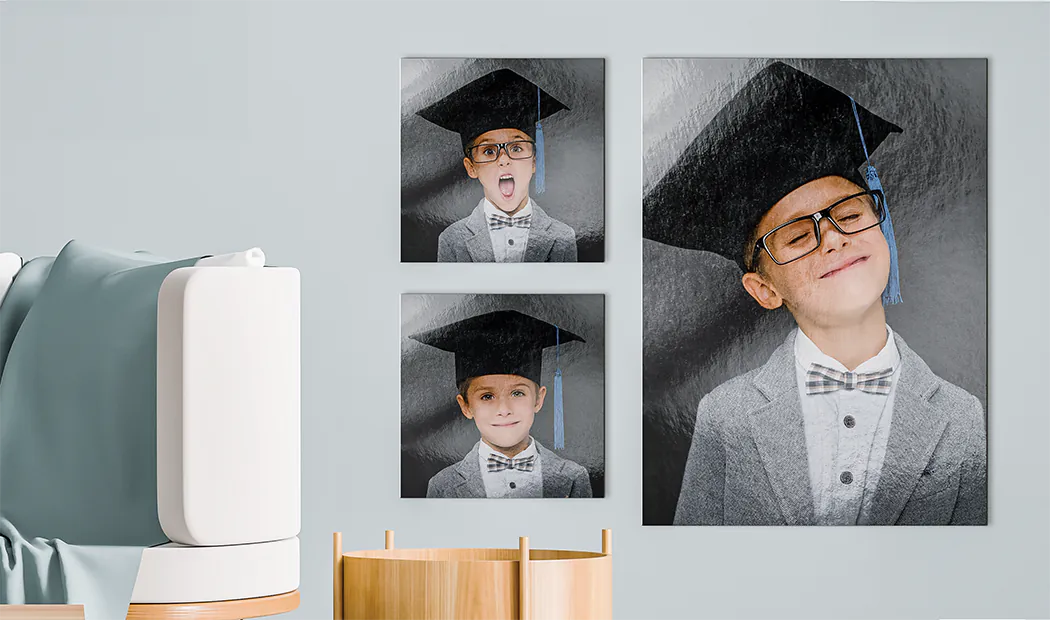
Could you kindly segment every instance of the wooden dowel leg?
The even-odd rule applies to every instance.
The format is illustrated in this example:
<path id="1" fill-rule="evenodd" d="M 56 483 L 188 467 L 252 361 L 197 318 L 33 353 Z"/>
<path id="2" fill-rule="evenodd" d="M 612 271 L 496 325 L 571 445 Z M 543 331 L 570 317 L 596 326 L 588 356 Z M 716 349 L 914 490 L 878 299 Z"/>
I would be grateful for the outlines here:
<path id="1" fill-rule="evenodd" d="M 611 529 L 602 529 L 602 555 L 611 555 Z"/>
<path id="2" fill-rule="evenodd" d="M 344 618 L 343 599 L 343 581 L 342 558 L 342 537 L 341 532 L 335 532 L 333 538 L 334 561 L 333 576 L 333 620 L 341 620 Z"/>
<path id="3" fill-rule="evenodd" d="M 531 616 L 531 587 L 529 569 L 529 551 L 530 549 L 528 537 L 520 537 L 519 542 L 520 557 L 519 560 L 519 618 L 522 620 L 528 620 Z"/>
<path id="4" fill-rule="evenodd" d="M 385 549 L 390 550 L 395 548 L 394 543 L 394 530 L 385 530 Z"/>

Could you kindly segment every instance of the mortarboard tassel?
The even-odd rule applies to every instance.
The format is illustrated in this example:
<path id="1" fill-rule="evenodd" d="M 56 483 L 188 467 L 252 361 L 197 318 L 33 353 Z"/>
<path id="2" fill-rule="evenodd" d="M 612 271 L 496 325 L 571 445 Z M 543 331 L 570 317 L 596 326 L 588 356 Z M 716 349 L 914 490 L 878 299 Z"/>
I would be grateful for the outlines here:
<path id="1" fill-rule="evenodd" d="M 556 325 L 556 368 L 554 378 L 554 416 L 555 420 L 554 437 L 554 449 L 564 449 L 564 419 L 563 404 L 562 381 L 562 373 L 560 367 L 560 330 Z"/>
<path id="2" fill-rule="evenodd" d="M 887 214 L 881 225 L 881 229 L 886 239 L 890 255 L 890 269 L 888 282 L 883 294 L 883 305 L 889 305 L 902 303 L 899 280 L 898 252 L 891 217 L 885 195 L 883 190 L 884 208 Z M 866 179 L 869 189 L 882 191 L 883 189 L 875 167 L 869 164 L 866 173 Z"/>
<path id="3" fill-rule="evenodd" d="M 866 168 L 865 179 L 869 190 L 880 190 L 883 195 L 883 206 L 886 216 L 880 227 L 886 239 L 890 255 L 890 266 L 888 282 L 882 296 L 883 305 L 889 305 L 902 303 L 899 279 L 898 254 L 891 217 L 885 192 L 878 176 L 876 168 L 870 163 L 867 149 L 860 123 L 855 101 L 850 97 L 857 126 L 865 156 Z"/>
<path id="4" fill-rule="evenodd" d="M 545 190 L 545 173 L 544 150 L 544 140 L 542 128 L 542 124 L 540 120 L 542 114 L 540 101 L 541 91 L 537 86 L 537 111 L 536 134 L 536 184 L 536 194 L 542 194 Z"/>

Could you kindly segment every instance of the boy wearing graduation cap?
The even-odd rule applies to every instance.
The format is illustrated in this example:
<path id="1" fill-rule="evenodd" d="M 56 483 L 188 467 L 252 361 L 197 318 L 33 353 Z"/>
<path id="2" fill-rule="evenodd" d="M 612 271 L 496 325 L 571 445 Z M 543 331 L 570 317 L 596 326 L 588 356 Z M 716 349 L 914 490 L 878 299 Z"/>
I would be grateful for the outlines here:
<path id="1" fill-rule="evenodd" d="M 497 311 L 484 314 L 411 336 L 414 340 L 455 354 L 456 378 L 459 393 L 456 398 L 463 415 L 474 422 L 480 434 L 480 440 L 462 460 L 441 470 L 429 481 L 427 497 L 448 498 L 592 497 L 588 471 L 575 462 L 560 457 L 539 444 L 530 434 L 535 416 L 543 406 L 547 390 L 541 383 L 542 351 L 548 347 L 562 345 L 582 338 L 546 322 L 515 311 Z M 561 367 L 555 371 L 555 449 L 564 448 L 563 420 L 561 398 Z"/>
<path id="2" fill-rule="evenodd" d="M 462 162 L 468 176 L 479 181 L 485 194 L 470 215 L 450 225 L 438 237 L 438 262 L 577 262 L 576 236 L 572 228 L 548 215 L 530 196 L 530 182 L 536 174 L 536 195 L 544 191 L 544 150 L 541 120 L 568 107 L 531 82 L 509 69 L 501 69 L 482 76 L 417 113 L 423 118 L 443 128 L 460 134 L 462 145 Z"/>
<path id="3" fill-rule="evenodd" d="M 798 326 L 763 366 L 720 385 L 701 400 L 674 523 L 719 525 L 980 524 L 987 523 L 985 418 L 978 399 L 937 376 L 886 322 L 884 304 L 900 302 L 894 241 L 886 198 L 868 156 L 898 127 L 857 104 L 851 97 L 779 61 L 763 69 L 716 115 L 667 176 L 646 197 L 645 237 L 679 247 L 713 251 L 739 263 L 745 290 L 764 309 L 788 308 Z M 686 221 L 665 216 L 687 210 L 699 204 L 704 213 Z M 866 164 L 865 178 L 856 170 Z"/>

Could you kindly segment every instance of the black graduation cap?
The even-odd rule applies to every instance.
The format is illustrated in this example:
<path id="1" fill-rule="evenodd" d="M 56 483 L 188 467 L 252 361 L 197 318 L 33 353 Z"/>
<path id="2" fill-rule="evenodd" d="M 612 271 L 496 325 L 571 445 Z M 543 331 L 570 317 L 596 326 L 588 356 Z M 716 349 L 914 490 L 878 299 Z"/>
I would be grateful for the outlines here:
<path id="1" fill-rule="evenodd" d="M 745 244 L 764 214 L 781 198 L 802 185 L 825 176 L 841 176 L 873 189 L 881 188 L 873 167 L 869 165 L 866 178 L 857 170 L 889 135 L 903 129 L 855 103 L 849 96 L 807 74 L 781 62 L 773 62 L 753 77 L 711 120 L 643 200 L 643 237 L 677 247 L 710 251 L 731 259 L 744 269 Z M 892 225 L 888 217 L 883 229 L 891 248 L 891 289 L 896 281 L 896 249 L 892 236 Z"/>
<path id="2" fill-rule="evenodd" d="M 460 134 L 464 151 L 471 142 L 483 133 L 498 129 L 518 129 L 536 141 L 536 176 L 537 192 L 543 192 L 544 178 L 543 137 L 541 120 L 568 107 L 535 84 L 510 69 L 499 69 L 478 78 L 418 112 L 419 116 L 443 128 Z"/>
<path id="3" fill-rule="evenodd" d="M 541 385 L 541 366 L 543 349 L 553 346 L 558 347 L 556 358 L 560 360 L 560 346 L 571 341 L 586 342 L 581 337 L 550 323 L 513 310 L 502 310 L 475 316 L 410 336 L 420 342 L 455 354 L 456 385 L 469 378 L 495 374 L 509 374 L 521 376 Z M 555 372 L 554 392 L 555 406 L 555 449 L 564 447 L 560 365 Z"/>

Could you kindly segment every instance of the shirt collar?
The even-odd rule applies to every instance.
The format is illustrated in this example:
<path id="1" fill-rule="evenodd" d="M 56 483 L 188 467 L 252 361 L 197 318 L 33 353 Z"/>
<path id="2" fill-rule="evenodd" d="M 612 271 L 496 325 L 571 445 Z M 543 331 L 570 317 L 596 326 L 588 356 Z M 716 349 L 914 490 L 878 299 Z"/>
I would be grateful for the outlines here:
<path id="1" fill-rule="evenodd" d="M 531 196 L 530 196 L 527 201 L 526 205 L 518 212 L 513 216 L 509 216 L 497 207 L 486 198 L 483 198 L 483 207 L 487 218 L 492 215 L 499 215 L 503 217 L 521 217 L 532 214 L 533 208 L 533 202 Z"/>
<path id="2" fill-rule="evenodd" d="M 847 372 L 846 367 L 837 360 L 823 353 L 806 335 L 801 328 L 797 328 L 794 351 L 797 364 L 804 369 L 808 369 L 814 363 L 843 372 Z M 900 357 L 891 328 L 886 324 L 887 339 L 886 343 L 878 353 L 855 368 L 853 373 L 877 371 L 887 368 L 896 368 L 900 362 Z"/>
<path id="3" fill-rule="evenodd" d="M 479 459 L 483 462 L 487 462 L 489 456 L 494 454 L 504 458 L 510 458 L 491 448 L 484 440 L 479 440 Z M 537 454 L 536 442 L 530 437 L 530 443 L 527 448 L 513 458 L 517 459 L 526 458 Z"/>

